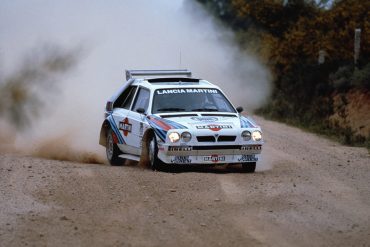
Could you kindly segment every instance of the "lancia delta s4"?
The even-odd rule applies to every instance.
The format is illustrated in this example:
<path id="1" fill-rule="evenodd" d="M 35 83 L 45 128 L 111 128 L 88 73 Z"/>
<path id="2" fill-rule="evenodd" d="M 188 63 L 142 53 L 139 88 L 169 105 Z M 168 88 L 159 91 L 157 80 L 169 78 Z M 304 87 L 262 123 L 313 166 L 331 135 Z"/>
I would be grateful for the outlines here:
<path id="1" fill-rule="evenodd" d="M 127 159 L 135 160 L 147 163 L 154 169 L 168 165 L 198 165 L 241 164 L 245 172 L 254 172 L 260 156 L 263 142 L 261 129 L 251 118 L 240 114 L 244 110 L 240 107 L 234 107 L 219 87 L 205 80 L 192 78 L 189 70 L 126 70 L 127 81 L 118 92 L 109 99 L 106 105 L 104 121 L 101 128 L 99 143 L 105 147 L 108 161 L 112 165 L 120 165 Z"/>

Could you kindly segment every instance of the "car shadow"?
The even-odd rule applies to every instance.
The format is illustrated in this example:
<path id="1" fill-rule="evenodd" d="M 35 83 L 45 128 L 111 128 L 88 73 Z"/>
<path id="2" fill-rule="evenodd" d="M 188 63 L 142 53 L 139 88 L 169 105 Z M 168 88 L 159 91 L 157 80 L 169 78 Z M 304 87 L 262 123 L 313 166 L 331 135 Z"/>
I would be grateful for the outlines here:
<path id="1" fill-rule="evenodd" d="M 158 171 L 170 173 L 188 173 L 192 172 L 201 173 L 214 173 L 218 174 L 235 173 L 247 173 L 243 170 L 241 165 L 231 165 L 233 166 L 227 165 L 209 166 L 199 165 L 165 165 L 167 166 L 162 166 Z"/>
<path id="2" fill-rule="evenodd" d="M 230 165 L 211 165 L 197 164 L 193 164 L 191 165 L 161 165 L 156 171 L 160 172 L 171 173 L 211 173 L 219 174 L 236 173 L 248 173 L 243 170 L 242 165 L 238 164 Z M 145 166 L 140 164 L 136 161 L 127 160 L 123 165 L 125 166 L 132 167 L 139 167 L 145 169 L 151 170 L 150 166 Z"/>

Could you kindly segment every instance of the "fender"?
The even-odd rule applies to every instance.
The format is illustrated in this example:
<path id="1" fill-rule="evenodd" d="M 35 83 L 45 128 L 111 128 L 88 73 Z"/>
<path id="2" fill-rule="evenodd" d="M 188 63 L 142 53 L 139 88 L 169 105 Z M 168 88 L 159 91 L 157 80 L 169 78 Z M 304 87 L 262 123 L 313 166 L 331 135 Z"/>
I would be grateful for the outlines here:
<path id="1" fill-rule="evenodd" d="M 112 129 L 117 138 L 117 143 L 120 144 L 126 144 L 119 130 L 116 125 L 112 116 L 113 115 L 109 115 L 105 120 L 102 125 L 101 129 L 100 134 L 99 144 L 106 147 L 106 139 L 109 127 L 111 129 Z"/>
<path id="2" fill-rule="evenodd" d="M 99 144 L 105 147 L 106 147 L 106 143 L 107 133 L 108 129 L 111 128 L 110 124 L 108 120 L 105 120 L 102 125 L 101 128 L 100 133 Z"/>

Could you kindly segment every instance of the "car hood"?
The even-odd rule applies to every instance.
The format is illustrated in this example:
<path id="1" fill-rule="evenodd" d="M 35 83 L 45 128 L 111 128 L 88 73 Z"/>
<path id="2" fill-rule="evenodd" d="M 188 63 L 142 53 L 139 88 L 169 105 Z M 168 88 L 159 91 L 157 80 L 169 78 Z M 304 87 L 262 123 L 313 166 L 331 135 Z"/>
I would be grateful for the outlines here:
<path id="1" fill-rule="evenodd" d="M 249 117 L 234 115 L 221 115 L 209 115 L 205 116 L 191 115 L 190 116 L 184 115 L 179 116 L 173 115 L 166 115 L 164 118 L 158 115 L 154 115 L 148 116 L 149 124 L 153 126 L 151 127 L 163 129 L 165 131 L 172 129 L 187 129 L 196 131 L 197 130 L 206 130 L 217 131 L 230 129 L 251 128 L 259 128 L 253 120 Z"/>

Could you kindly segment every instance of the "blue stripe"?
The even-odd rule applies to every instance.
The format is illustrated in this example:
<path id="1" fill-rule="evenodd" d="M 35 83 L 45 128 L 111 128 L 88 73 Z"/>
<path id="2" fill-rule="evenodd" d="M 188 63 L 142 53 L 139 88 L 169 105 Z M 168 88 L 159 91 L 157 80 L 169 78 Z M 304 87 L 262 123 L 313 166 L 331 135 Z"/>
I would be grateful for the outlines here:
<path id="1" fill-rule="evenodd" d="M 161 121 L 172 127 L 174 128 L 172 129 L 188 129 L 187 127 L 182 125 L 179 123 L 166 119 L 158 117 L 154 115 L 149 116 L 159 121 Z"/>
<path id="2" fill-rule="evenodd" d="M 161 140 L 165 141 L 167 133 L 164 129 L 153 121 L 151 121 L 148 117 L 148 122 L 151 126 L 157 135 Z M 170 126 L 172 130 L 173 129 L 187 129 L 187 127 L 173 121 L 172 121 L 158 117 L 154 115 L 149 116 L 154 119 L 162 122 Z"/>
<path id="3" fill-rule="evenodd" d="M 114 131 L 118 139 L 120 145 L 121 144 L 125 144 L 125 142 L 118 128 L 117 127 L 113 118 L 111 114 L 108 118 L 108 122 L 109 121 L 113 131 Z"/>
<path id="4" fill-rule="evenodd" d="M 165 131 L 159 126 L 153 122 L 150 121 L 150 125 L 151 125 L 158 136 L 159 137 L 164 141 L 165 141 L 166 136 L 167 132 Z"/>
<path id="5" fill-rule="evenodd" d="M 244 117 L 240 117 L 240 121 L 242 129 L 243 128 L 250 128 L 251 126 L 248 120 Z"/>
<path id="6" fill-rule="evenodd" d="M 157 128 L 154 128 L 154 130 L 158 137 L 163 141 L 165 141 L 166 135 L 165 133 L 164 135 L 164 131 Z"/>

